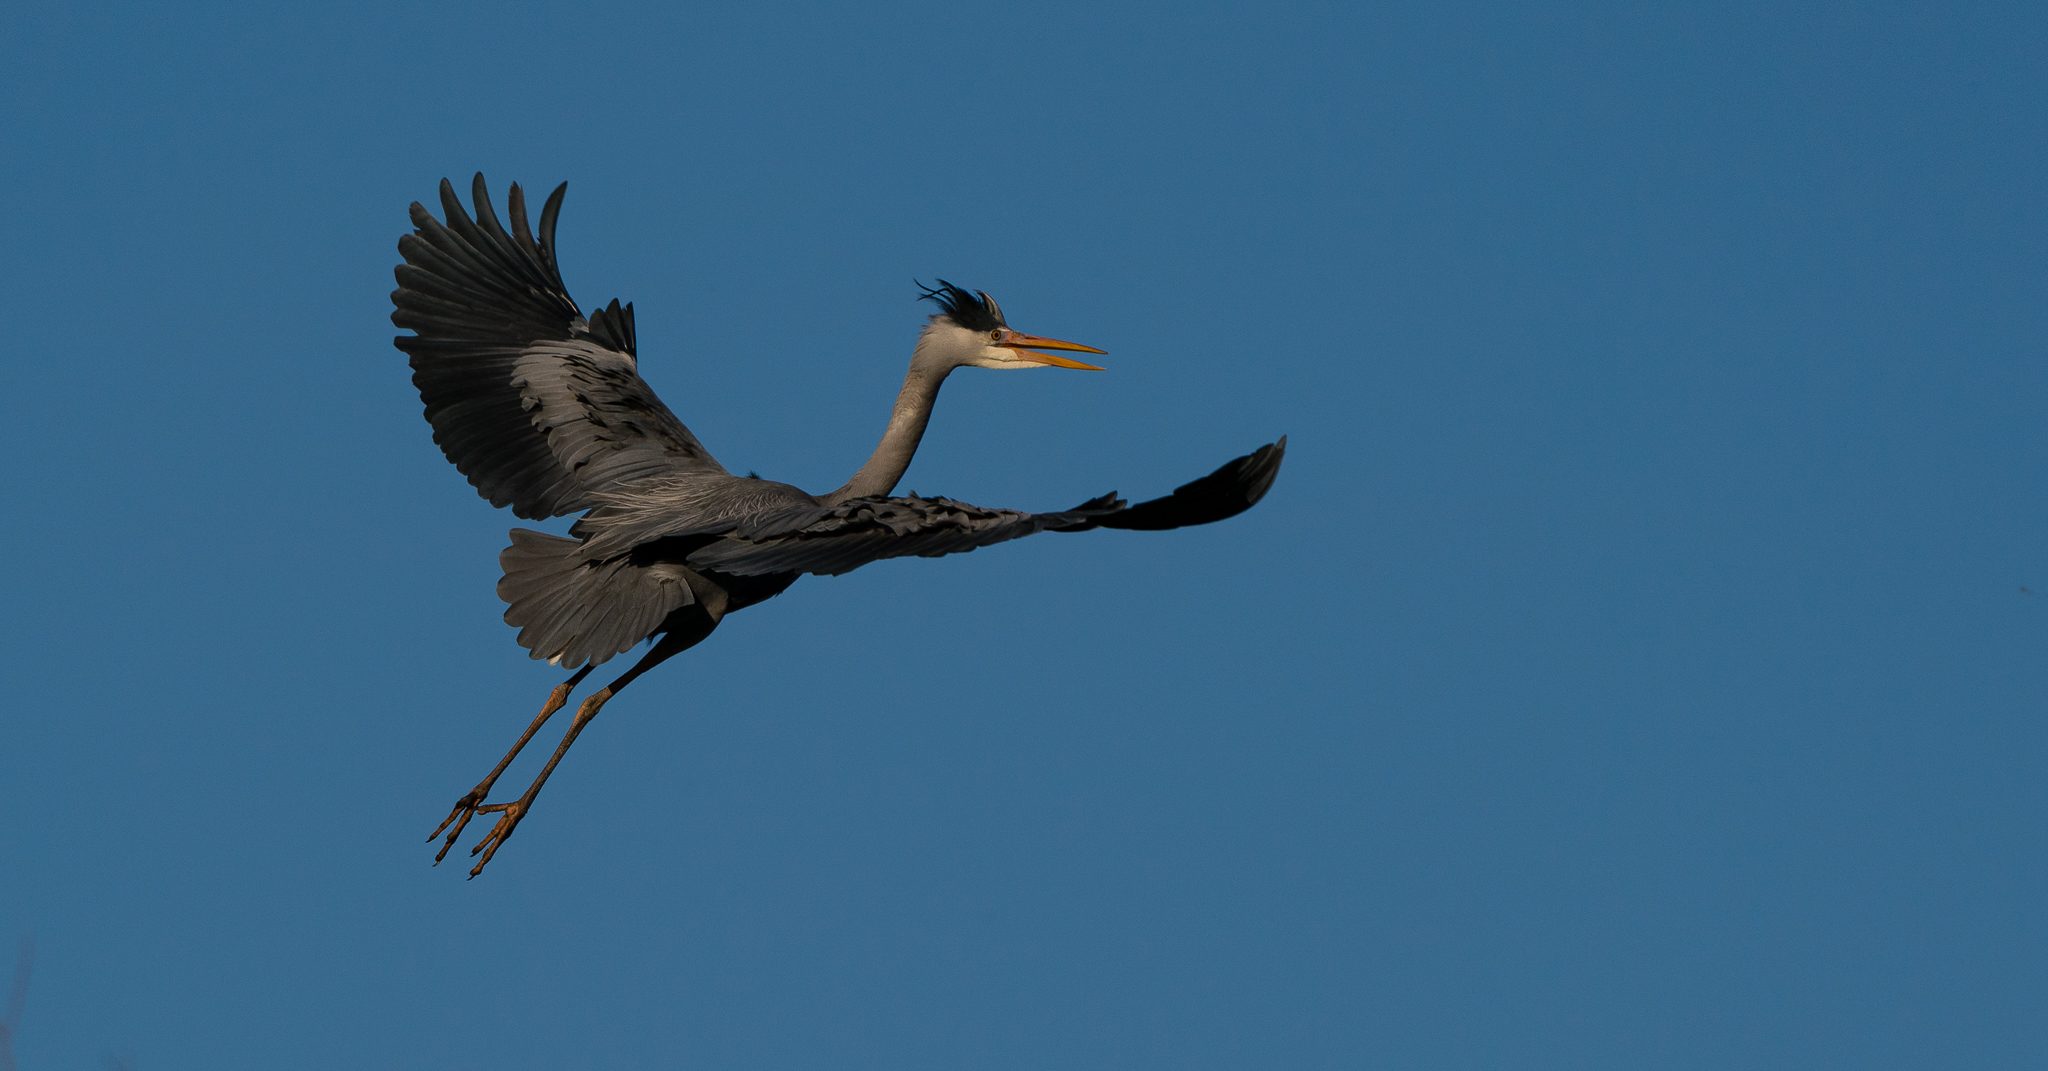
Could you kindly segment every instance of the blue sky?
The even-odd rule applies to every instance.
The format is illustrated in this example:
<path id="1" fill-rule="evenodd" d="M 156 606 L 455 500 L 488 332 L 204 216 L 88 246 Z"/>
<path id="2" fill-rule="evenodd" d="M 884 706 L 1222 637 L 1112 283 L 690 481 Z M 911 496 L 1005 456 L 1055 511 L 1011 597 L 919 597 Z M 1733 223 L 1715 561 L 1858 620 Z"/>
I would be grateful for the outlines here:
<path id="1" fill-rule="evenodd" d="M 2048 980 L 2048 443 L 2045 20 L 2036 6 L 951 6 L 336 7 L 275 15 L 228 6 L 38 8 L 8 14 L 0 48 L 7 132 L 8 484 L 0 946 L 34 942 L 19 1066 L 254 1067 L 1872 1067 L 2041 1065 Z M 634 300 L 645 375 L 724 462 L 818 490 L 837 485 L 873 446 L 919 322 L 912 276 L 990 289 L 1019 327 L 1105 346 L 1110 373 L 955 376 L 904 488 L 1029 509 L 1166 489 L 1283 432 L 1293 449 L 1270 499 L 1233 522 L 1179 533 L 1058 536 L 799 583 L 611 703 L 483 880 L 432 867 L 422 837 L 500 753 L 559 677 L 515 646 L 492 590 L 507 526 L 434 450 L 386 316 L 406 204 L 476 170 L 538 189 L 569 179 L 560 256 L 579 301 Z"/>

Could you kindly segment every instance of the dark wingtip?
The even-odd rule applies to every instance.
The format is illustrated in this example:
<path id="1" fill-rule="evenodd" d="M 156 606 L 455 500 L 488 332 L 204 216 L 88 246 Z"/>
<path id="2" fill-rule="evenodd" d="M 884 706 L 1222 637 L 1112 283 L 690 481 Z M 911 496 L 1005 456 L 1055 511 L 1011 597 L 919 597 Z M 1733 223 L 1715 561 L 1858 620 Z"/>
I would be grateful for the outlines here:
<path id="1" fill-rule="evenodd" d="M 1097 519 L 1099 526 L 1132 530 L 1160 530 L 1211 523 L 1232 517 L 1251 508 L 1266 495 L 1275 480 L 1286 450 L 1285 436 L 1250 453 L 1225 463 L 1209 475 L 1182 485 L 1169 495 L 1136 504 L 1120 512 Z"/>
<path id="2" fill-rule="evenodd" d="M 1259 449 L 1245 459 L 1247 508 L 1261 500 L 1273 484 L 1286 453 L 1287 437 L 1283 435 L 1273 442 Z"/>

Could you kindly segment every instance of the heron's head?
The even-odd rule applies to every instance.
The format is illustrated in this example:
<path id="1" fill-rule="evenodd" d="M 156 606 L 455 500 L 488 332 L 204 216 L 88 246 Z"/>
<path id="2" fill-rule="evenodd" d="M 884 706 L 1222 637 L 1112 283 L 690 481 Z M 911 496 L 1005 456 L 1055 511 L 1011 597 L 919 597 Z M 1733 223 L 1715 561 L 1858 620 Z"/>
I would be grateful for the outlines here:
<path id="1" fill-rule="evenodd" d="M 984 291 L 971 292 L 940 279 L 937 288 L 923 288 L 922 299 L 936 303 L 942 311 L 932 316 L 920 338 L 914 360 L 949 369 L 965 365 L 996 369 L 1027 369 L 1047 367 L 1104 370 L 1097 366 L 1044 351 L 1063 351 L 1099 354 L 1107 352 L 1090 346 L 1016 331 L 1008 326 L 1000 306 Z"/>

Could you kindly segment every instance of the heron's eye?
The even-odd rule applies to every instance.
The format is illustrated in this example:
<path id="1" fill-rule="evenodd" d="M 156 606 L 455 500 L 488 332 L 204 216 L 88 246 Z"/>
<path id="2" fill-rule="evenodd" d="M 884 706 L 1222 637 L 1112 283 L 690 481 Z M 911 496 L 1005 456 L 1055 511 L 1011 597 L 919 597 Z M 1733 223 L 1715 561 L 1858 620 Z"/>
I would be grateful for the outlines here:
<path id="1" fill-rule="evenodd" d="M 1004 339 L 1006 332 L 1002 329 L 997 329 L 990 332 L 992 342 L 1000 343 Z"/>

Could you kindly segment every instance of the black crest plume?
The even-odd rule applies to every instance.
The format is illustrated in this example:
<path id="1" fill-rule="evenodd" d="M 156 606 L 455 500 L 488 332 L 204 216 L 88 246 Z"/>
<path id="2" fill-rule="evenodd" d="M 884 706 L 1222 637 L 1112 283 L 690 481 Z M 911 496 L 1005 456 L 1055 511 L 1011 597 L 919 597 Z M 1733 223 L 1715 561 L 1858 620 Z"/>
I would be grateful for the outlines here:
<path id="1" fill-rule="evenodd" d="M 962 327 L 976 331 L 989 331 L 1006 324 L 1002 310 L 995 300 L 984 291 L 970 292 L 941 278 L 938 287 L 934 288 L 917 283 L 921 291 L 920 299 L 931 301 L 940 306 L 944 314 Z"/>

